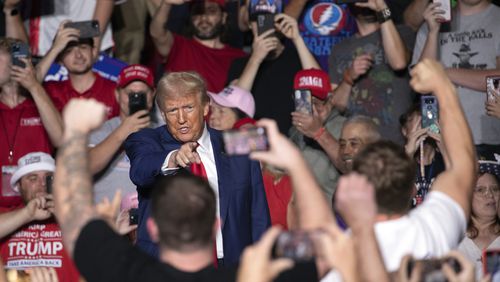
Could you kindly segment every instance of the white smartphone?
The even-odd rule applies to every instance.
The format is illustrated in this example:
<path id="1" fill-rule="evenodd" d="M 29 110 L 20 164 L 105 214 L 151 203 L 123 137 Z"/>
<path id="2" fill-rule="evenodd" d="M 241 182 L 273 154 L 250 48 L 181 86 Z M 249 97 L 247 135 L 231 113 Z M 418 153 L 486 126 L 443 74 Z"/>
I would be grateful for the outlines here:
<path id="1" fill-rule="evenodd" d="M 433 3 L 439 3 L 441 4 L 440 9 L 442 9 L 444 12 L 445 13 L 440 16 L 444 19 L 443 20 L 442 22 L 450 22 L 451 20 L 451 0 L 433 0 Z"/>

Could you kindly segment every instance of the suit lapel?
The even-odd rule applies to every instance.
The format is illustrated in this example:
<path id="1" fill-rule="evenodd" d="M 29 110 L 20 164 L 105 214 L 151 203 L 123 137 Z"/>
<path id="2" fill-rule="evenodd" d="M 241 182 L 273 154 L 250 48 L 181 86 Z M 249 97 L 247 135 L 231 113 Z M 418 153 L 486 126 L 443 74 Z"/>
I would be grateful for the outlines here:
<path id="1" fill-rule="evenodd" d="M 231 187 L 229 181 L 231 180 L 231 176 L 226 173 L 230 171 L 229 162 L 229 158 L 225 153 L 222 148 L 222 139 L 221 133 L 215 130 L 208 128 L 210 134 L 210 138 L 213 150 L 216 167 L 217 171 L 219 195 L 220 210 L 221 228 L 222 229 L 224 228 L 224 224 L 227 216 L 229 198 L 230 196 L 230 192 L 229 188 Z"/>

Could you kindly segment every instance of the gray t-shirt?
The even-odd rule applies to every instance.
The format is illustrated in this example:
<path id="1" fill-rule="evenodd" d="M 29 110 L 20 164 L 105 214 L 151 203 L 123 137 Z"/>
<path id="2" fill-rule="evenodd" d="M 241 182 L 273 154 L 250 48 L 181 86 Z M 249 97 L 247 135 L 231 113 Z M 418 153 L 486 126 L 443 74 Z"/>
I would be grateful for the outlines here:
<path id="1" fill-rule="evenodd" d="M 136 187 L 129 178 L 130 162 L 124 151 L 120 149 L 112 159 L 110 163 L 102 172 L 95 176 L 94 193 L 95 204 L 101 201 L 106 196 L 109 200 L 113 199 L 115 193 L 119 188 L 122 192 L 122 197 L 132 193 L 136 192 Z M 100 143 L 104 140 L 115 130 L 120 126 L 121 122 L 120 117 L 115 117 L 105 122 L 99 129 L 98 129 L 91 133 L 89 140 L 89 146 L 92 147 Z"/>
<path id="2" fill-rule="evenodd" d="M 494 69 L 498 67 L 495 60 L 500 56 L 500 8 L 491 4 L 487 9 L 477 14 L 466 16 L 459 14 L 457 10 L 453 10 L 451 26 L 450 32 L 441 32 L 439 36 L 438 56 L 440 60 L 446 68 L 458 68 L 480 70 Z M 458 86 L 458 93 L 467 118 L 468 122 L 473 134 L 475 144 L 500 144 L 500 120 L 486 115 L 485 104 L 486 100 L 486 96 L 485 92 L 477 91 L 464 87 Z M 428 32 L 427 24 L 423 24 L 418 33 L 414 51 L 412 64 L 416 64 L 420 57 L 425 44 Z"/>
<path id="3" fill-rule="evenodd" d="M 374 63 L 371 69 L 355 83 L 352 89 L 347 110 L 347 115 L 364 115 L 370 117 L 378 125 L 383 138 L 391 140 L 400 144 L 404 144 L 404 140 L 401 134 L 399 122 L 399 118 L 408 108 L 413 98 L 413 95 L 409 85 L 409 76 L 407 71 L 396 72 L 392 70 L 386 58 L 382 43 L 382 36 L 380 30 L 366 36 L 360 37 L 354 36 L 346 39 L 333 47 L 332 52 L 329 59 L 330 79 L 333 83 L 340 83 L 343 78 L 343 74 L 346 69 L 351 66 L 355 57 L 364 54 L 372 54 L 374 59 Z M 397 26 L 398 31 L 407 48 L 412 51 L 414 43 L 414 34 L 412 30 L 405 26 Z"/>
<path id="4" fill-rule="evenodd" d="M 294 127 L 291 127 L 289 137 L 300 149 L 304 158 L 306 159 L 323 191 L 323 193 L 330 204 L 337 185 L 338 178 L 340 174 L 326 153 L 317 142 L 310 138 L 307 138 Z M 324 126 L 327 131 L 338 140 L 339 140 L 343 125 L 346 118 L 340 115 L 337 110 L 333 110 L 325 122 Z"/>

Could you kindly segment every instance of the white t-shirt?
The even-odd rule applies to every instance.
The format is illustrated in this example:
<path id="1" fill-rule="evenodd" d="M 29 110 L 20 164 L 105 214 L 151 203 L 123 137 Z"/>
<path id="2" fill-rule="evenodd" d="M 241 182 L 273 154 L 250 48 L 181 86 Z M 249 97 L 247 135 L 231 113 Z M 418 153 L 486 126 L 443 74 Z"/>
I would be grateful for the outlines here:
<path id="1" fill-rule="evenodd" d="M 92 19 L 96 5 L 96 0 L 53 0 L 54 10 L 49 14 L 42 15 L 41 17 L 32 17 L 24 23 L 29 33 L 30 43 L 32 49 L 33 55 L 43 56 L 47 53 L 51 46 L 54 38 L 61 22 L 65 20 L 78 21 L 84 21 Z M 109 48 L 113 47 L 113 43 L 111 29 L 111 24 L 108 24 L 107 28 L 103 37 L 102 36 L 101 50 L 105 50 Z M 37 15 L 37 9 L 36 4 L 32 3 L 30 14 Z M 48 1 L 40 1 L 40 5 L 44 5 L 42 4 Z"/>
<path id="2" fill-rule="evenodd" d="M 410 254 L 416 259 L 420 259 L 445 256 L 451 249 L 456 248 L 462 239 L 466 229 L 467 221 L 463 210 L 459 204 L 443 192 L 435 191 L 431 191 L 427 196 L 424 202 L 419 206 L 406 215 L 401 218 L 375 223 L 375 233 L 379 244 L 379 248 L 388 272 L 398 271 L 401 260 L 405 255 Z M 327 275 L 321 282 L 339 281 L 339 275 Z"/>

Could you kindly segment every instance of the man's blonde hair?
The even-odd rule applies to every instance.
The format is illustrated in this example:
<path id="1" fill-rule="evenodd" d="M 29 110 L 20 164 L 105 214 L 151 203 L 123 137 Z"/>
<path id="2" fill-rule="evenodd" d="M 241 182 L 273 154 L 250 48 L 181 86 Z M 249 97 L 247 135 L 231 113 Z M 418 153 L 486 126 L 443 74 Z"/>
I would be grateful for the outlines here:
<path id="1" fill-rule="evenodd" d="M 197 95 L 201 95 L 201 100 L 203 105 L 210 101 L 207 93 L 205 80 L 196 72 L 171 72 L 164 75 L 159 81 L 157 87 L 157 94 L 158 104 L 162 110 L 164 103 L 168 96 L 176 96 Z"/>

